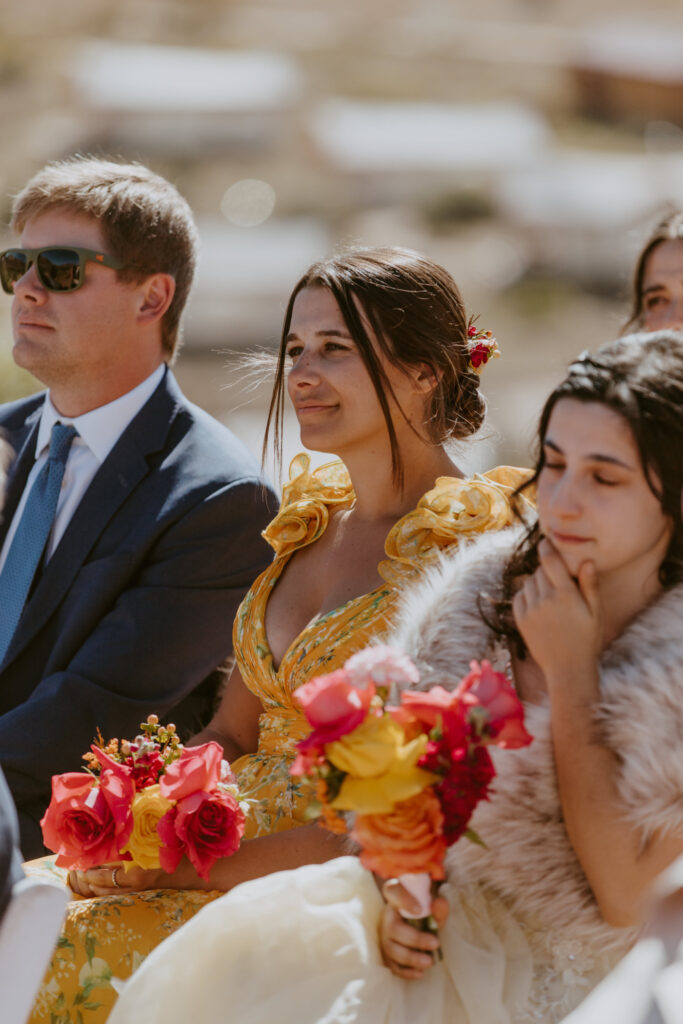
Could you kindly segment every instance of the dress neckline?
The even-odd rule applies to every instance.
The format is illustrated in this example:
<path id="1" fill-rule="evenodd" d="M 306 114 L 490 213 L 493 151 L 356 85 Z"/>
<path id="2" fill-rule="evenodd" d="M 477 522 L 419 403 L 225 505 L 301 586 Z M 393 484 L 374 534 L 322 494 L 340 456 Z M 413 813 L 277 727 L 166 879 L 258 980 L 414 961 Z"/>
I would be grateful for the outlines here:
<path id="1" fill-rule="evenodd" d="M 379 597 L 383 591 L 391 591 L 415 575 L 428 557 L 437 558 L 440 550 L 449 546 L 465 535 L 503 527 L 511 522 L 509 496 L 527 471 L 500 467 L 485 473 L 463 478 L 439 477 L 413 508 L 399 518 L 389 530 L 384 545 L 386 558 L 378 563 L 378 572 L 384 581 L 370 591 L 356 596 L 312 620 L 291 640 L 276 669 L 265 626 L 265 613 L 260 617 L 258 641 L 267 655 L 272 676 L 277 678 L 293 652 L 316 628 L 357 604 Z M 265 575 L 270 596 L 292 555 L 320 538 L 328 526 L 330 510 L 350 505 L 356 498 L 348 472 L 340 459 L 330 462 L 310 471 L 310 456 L 301 452 L 290 464 L 290 480 L 284 485 L 281 511 L 262 534 L 275 550 L 275 558 Z"/>

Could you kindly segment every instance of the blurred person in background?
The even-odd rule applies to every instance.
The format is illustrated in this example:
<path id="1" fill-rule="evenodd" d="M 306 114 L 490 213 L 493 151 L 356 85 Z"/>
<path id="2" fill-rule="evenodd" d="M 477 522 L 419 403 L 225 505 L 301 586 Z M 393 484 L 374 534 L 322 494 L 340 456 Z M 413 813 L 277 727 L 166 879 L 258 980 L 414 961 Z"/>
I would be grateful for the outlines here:
<path id="1" fill-rule="evenodd" d="M 683 595 L 682 459 L 683 337 L 665 331 L 626 337 L 579 358 L 547 399 L 540 421 L 535 475 L 538 515 L 515 530 L 490 531 L 442 558 L 406 588 L 389 642 L 410 655 L 420 671 L 419 689 L 454 686 L 468 671 L 471 658 L 486 658 L 516 683 L 532 743 L 491 754 L 497 771 L 488 799 L 478 802 L 470 823 L 482 844 L 461 839 L 446 850 L 446 880 L 430 910 L 440 924 L 439 938 L 401 919 L 394 906 L 415 918 L 421 911 L 396 881 L 385 886 L 395 905 L 385 906 L 372 874 L 353 856 L 282 872 L 237 887 L 161 945 L 133 976 L 108 1024 L 182 1024 L 190 1018 L 227 1024 L 314 1024 L 558 1024 L 634 944 L 655 879 L 683 853 L 683 636 L 680 629 Z M 403 842 L 411 854 L 434 849 L 443 838 L 416 809 L 429 803 L 424 793 L 407 801 L 381 833 L 394 851 Z M 464 800 L 458 771 L 452 776 L 453 802 Z M 440 942 L 443 959 L 433 959 Z"/>
<path id="2" fill-rule="evenodd" d="M 637 330 L 653 331 L 668 328 L 683 331 L 683 210 L 674 210 L 657 223 L 638 256 L 633 274 L 631 314 L 621 333 Z"/>
<path id="3" fill-rule="evenodd" d="M 426 257 L 409 250 L 353 248 L 312 266 L 295 286 L 286 311 L 266 439 L 273 423 L 278 451 L 285 390 L 297 415 L 303 444 L 340 458 L 312 471 L 305 454 L 294 459 L 279 514 L 265 532 L 276 558 L 254 584 L 236 616 L 234 631 L 236 664 L 215 717 L 193 742 L 218 741 L 253 805 L 239 850 L 214 864 L 208 884 L 185 859 L 174 873 L 113 865 L 69 873 L 71 888 L 90 899 L 72 902 L 62 941 L 37 1002 L 31 1024 L 51 1021 L 50 1015 L 77 1007 L 85 1024 L 103 1023 L 116 997 L 110 978 L 125 978 L 149 951 L 205 904 L 244 881 L 297 865 L 324 862 L 346 851 L 346 840 L 309 823 L 307 810 L 315 794 L 309 785 L 289 775 L 298 741 L 309 731 L 303 711 L 295 699 L 296 688 L 317 675 L 339 668 L 348 657 L 390 629 L 402 589 L 444 550 L 513 521 L 510 497 L 527 472 L 504 467 L 467 479 L 445 446 L 469 437 L 481 426 L 486 412 L 477 374 L 493 351 L 469 325 L 461 296 L 450 274 Z M 87 968 L 94 955 L 98 971 Z"/>
<path id="4" fill-rule="evenodd" d="M 0 539 L 0 760 L 19 811 L 22 851 L 29 857 L 44 853 L 39 822 L 48 804 L 52 774 L 79 769 L 82 755 L 100 728 L 105 736 L 135 734 L 147 712 L 173 710 L 179 728 L 193 732 L 211 716 L 211 700 L 200 684 L 231 654 L 230 622 L 249 584 L 271 558 L 260 533 L 273 509 L 256 461 L 229 431 L 184 398 L 170 369 L 196 262 L 197 231 L 188 205 L 171 184 L 143 166 L 80 156 L 45 166 L 13 199 L 12 226 L 21 236 L 18 245 L 0 254 L 0 280 L 12 296 L 13 360 L 48 386 L 46 392 L 0 407 L 0 426 L 15 452 Z"/>

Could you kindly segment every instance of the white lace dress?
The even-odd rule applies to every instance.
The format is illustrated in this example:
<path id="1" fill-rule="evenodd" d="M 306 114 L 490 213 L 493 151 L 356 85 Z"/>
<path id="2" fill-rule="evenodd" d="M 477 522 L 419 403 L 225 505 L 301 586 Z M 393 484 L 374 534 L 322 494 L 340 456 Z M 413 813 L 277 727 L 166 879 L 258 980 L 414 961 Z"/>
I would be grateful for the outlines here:
<path id="1" fill-rule="evenodd" d="M 127 986 L 108 1024 L 183 1024 L 190 1020 L 220 1024 L 428 1024 L 555 1024 L 571 1011 L 618 960 L 619 950 L 601 953 L 573 933 L 571 921 L 559 921 L 549 929 L 547 919 L 529 914 L 488 884 L 471 881 L 471 866 L 484 852 L 463 839 L 449 852 L 449 879 L 440 888 L 451 909 L 441 935 L 443 958 L 420 982 L 397 979 L 382 963 L 377 938 L 382 899 L 373 878 L 355 857 L 339 858 L 324 864 L 278 873 L 242 885 L 207 907 L 153 952 Z M 510 670 L 508 650 L 498 644 L 488 652 L 498 670 Z M 496 767 L 504 772 L 506 751 Z M 548 709 L 537 709 L 537 718 Z"/>
<path id="2" fill-rule="evenodd" d="M 313 1024 L 556 1024 L 579 1004 L 635 942 L 635 932 L 606 925 L 570 843 L 563 822 L 554 763 L 548 703 L 526 706 L 526 725 L 535 741 L 521 750 L 491 750 L 497 773 L 491 798 L 478 804 L 471 824 L 487 845 L 485 849 L 461 839 L 447 851 L 447 879 L 441 890 L 451 908 L 440 934 L 444 959 L 418 981 L 397 980 L 382 963 L 376 934 L 383 901 L 372 877 L 353 856 L 271 875 L 239 886 L 205 908 L 153 952 L 130 981 L 108 1024 Z M 683 723 L 683 586 L 678 586 L 643 611 L 603 655 L 600 666 L 601 699 L 595 715 L 602 741 L 618 754 L 622 770 L 615 786 L 624 814 L 644 836 L 660 830 L 683 836 L 683 760 L 679 754 Z M 489 535 L 433 570 L 407 597 L 393 640 L 419 664 L 423 686 L 451 685 L 467 672 L 471 657 L 501 657 L 490 630 L 478 612 L 478 595 L 495 594 L 516 535 Z"/>

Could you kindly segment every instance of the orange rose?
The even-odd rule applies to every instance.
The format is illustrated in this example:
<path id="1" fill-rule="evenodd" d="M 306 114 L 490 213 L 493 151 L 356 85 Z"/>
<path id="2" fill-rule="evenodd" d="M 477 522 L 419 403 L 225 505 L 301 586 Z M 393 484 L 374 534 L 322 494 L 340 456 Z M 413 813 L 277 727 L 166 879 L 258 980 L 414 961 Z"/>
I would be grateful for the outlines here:
<path id="1" fill-rule="evenodd" d="M 414 797 L 397 804 L 392 812 L 386 814 L 358 815 L 351 835 L 362 848 L 361 861 L 366 868 L 385 878 L 396 877 L 403 874 L 426 872 L 434 879 L 444 879 L 443 863 L 447 845 L 443 833 L 443 816 L 438 798 L 432 789 L 426 789 Z"/>

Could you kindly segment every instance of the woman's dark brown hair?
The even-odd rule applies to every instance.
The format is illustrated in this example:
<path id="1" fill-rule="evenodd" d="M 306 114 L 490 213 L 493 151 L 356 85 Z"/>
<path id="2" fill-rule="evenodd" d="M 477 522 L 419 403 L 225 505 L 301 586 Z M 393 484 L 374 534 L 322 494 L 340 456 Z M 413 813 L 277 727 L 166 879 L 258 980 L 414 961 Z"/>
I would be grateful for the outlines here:
<path id="1" fill-rule="evenodd" d="M 544 441 L 553 409 L 564 398 L 605 405 L 622 417 L 631 430 L 647 482 L 673 527 L 669 548 L 659 570 L 660 581 L 665 588 L 683 580 L 683 524 L 681 506 L 683 491 L 683 341 L 680 334 L 667 330 L 656 332 L 627 335 L 600 348 L 594 357 L 586 353 L 570 365 L 566 379 L 550 394 L 541 414 L 537 437 L 537 460 L 534 475 L 521 487 L 520 492 L 536 483 L 544 466 Z M 523 537 L 503 571 L 503 597 L 488 608 L 481 602 L 481 611 L 485 619 L 497 633 L 510 637 L 519 653 L 523 657 L 524 644 L 512 618 L 511 603 L 520 577 L 534 572 L 538 565 L 537 547 L 542 534 L 536 522 Z"/>
<path id="2" fill-rule="evenodd" d="M 462 299 L 454 280 L 446 270 L 423 255 L 408 249 L 352 247 L 314 264 L 298 281 L 289 299 L 284 320 L 275 380 L 268 416 L 263 449 L 265 457 L 269 435 L 273 428 L 276 461 L 281 457 L 285 382 L 286 344 L 295 298 L 306 287 L 328 288 L 337 302 L 349 332 L 364 362 L 381 406 L 390 439 L 394 480 L 400 488 L 403 482 L 403 468 L 388 401 L 396 398 L 363 320 L 363 315 L 372 329 L 382 354 L 399 367 L 427 365 L 437 383 L 432 393 L 426 425 L 430 438 L 437 444 L 450 438 L 462 439 L 475 432 L 482 424 L 485 413 L 485 402 L 479 390 L 479 377 L 469 366 L 467 342 L 467 320 Z"/>
<path id="3" fill-rule="evenodd" d="M 634 270 L 632 284 L 632 305 L 629 317 L 621 332 L 623 334 L 640 329 L 643 323 L 643 282 L 648 260 L 654 249 L 664 242 L 675 240 L 683 240 L 683 210 L 674 210 L 657 223 L 644 245 L 638 257 Z"/>

